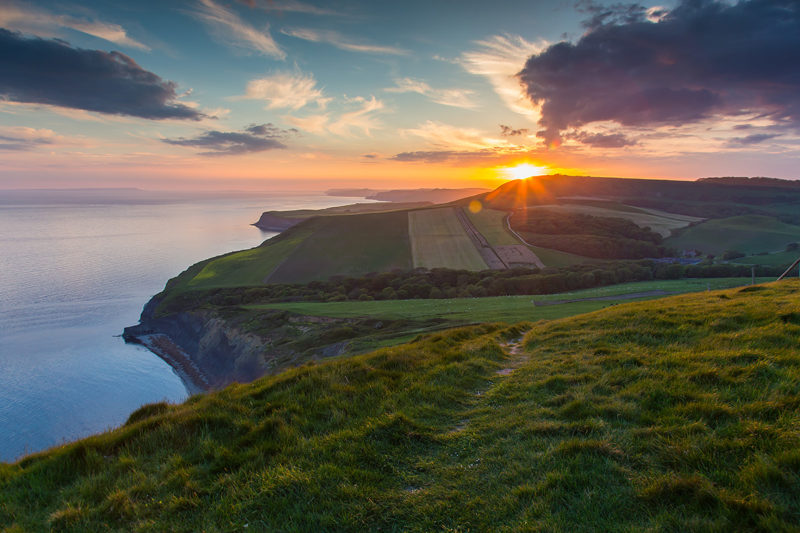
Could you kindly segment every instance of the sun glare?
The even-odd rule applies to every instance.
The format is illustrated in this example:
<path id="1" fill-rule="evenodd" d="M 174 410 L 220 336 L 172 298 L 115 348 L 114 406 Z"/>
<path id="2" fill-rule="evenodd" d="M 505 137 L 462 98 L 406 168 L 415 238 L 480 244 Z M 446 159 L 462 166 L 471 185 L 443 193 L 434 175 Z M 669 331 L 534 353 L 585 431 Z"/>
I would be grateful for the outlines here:
<path id="1" fill-rule="evenodd" d="M 501 174 L 508 179 L 522 179 L 534 176 L 542 175 L 547 173 L 547 169 L 544 167 L 533 165 L 529 163 L 522 163 L 515 166 L 500 169 Z"/>

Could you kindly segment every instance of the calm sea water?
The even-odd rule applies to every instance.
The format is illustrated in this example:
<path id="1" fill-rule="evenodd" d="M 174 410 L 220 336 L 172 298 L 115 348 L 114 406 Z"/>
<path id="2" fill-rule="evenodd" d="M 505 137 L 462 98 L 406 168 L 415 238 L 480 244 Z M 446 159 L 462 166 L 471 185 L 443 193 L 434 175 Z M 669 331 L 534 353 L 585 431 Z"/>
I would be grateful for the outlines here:
<path id="1" fill-rule="evenodd" d="M 146 300 L 162 289 L 166 281 L 196 261 L 228 251 L 253 247 L 272 235 L 250 225 L 267 209 L 317 208 L 350 203 L 354 200 L 321 196 L 273 196 L 179 201 L 163 204 L 119 204 L 81 205 L 73 196 L 68 203 L 45 205 L 0 205 L 0 461 L 10 461 L 26 454 L 123 424 L 129 413 L 143 404 L 164 400 L 176 402 L 187 398 L 185 387 L 167 364 L 141 347 L 125 344 L 119 336 L 125 326 L 135 324 Z"/>

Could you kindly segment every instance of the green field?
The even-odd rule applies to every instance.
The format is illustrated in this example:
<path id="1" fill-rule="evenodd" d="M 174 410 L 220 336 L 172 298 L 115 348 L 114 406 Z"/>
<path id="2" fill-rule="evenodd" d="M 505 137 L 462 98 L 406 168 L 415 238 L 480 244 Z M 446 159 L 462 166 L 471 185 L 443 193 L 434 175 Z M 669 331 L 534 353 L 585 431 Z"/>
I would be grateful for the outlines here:
<path id="1" fill-rule="evenodd" d="M 517 245 L 522 244 L 519 240 L 508 231 L 506 224 L 506 218 L 508 213 L 504 211 L 491 209 L 482 209 L 477 212 L 472 212 L 469 208 L 464 209 L 473 224 L 477 229 L 487 240 L 491 246 Z"/>
<path id="2" fill-rule="evenodd" d="M 295 369 L 245 385 L 234 385 L 220 392 L 196 396 L 181 405 L 153 404 L 136 411 L 123 427 L 0 466 L 0 529 L 4 531 L 414 531 L 797 531 L 800 526 L 800 420 L 797 386 L 800 379 L 800 282 L 790 282 L 626 304 L 572 318 L 512 327 L 476 326 L 433 334 L 410 344 Z"/>
<path id="3" fill-rule="evenodd" d="M 365 214 L 321 217 L 307 221 L 304 225 L 313 224 L 312 231 L 272 273 L 267 281 L 271 283 L 301 283 L 329 278 L 334 275 L 359 276 L 373 272 L 388 271 L 394 269 L 408 269 L 412 267 L 408 233 L 407 212 L 400 211 L 375 214 Z"/>
<path id="4" fill-rule="evenodd" d="M 753 215 L 748 215 L 718 219 L 712 219 L 692 227 L 688 228 L 677 236 L 666 240 L 664 244 L 680 250 L 687 249 L 698 249 L 705 253 L 720 255 L 727 250 L 737 250 L 744 253 L 753 254 L 761 252 L 773 252 L 785 249 L 786 244 L 800 241 L 800 226 L 786 224 L 772 217 Z"/>
<path id="5" fill-rule="evenodd" d="M 735 263 L 772 266 L 784 267 L 788 268 L 800 255 L 800 251 L 794 251 L 788 252 L 785 251 L 781 252 L 771 253 L 764 255 L 755 255 L 739 258 L 729 262 Z"/>
<path id="6" fill-rule="evenodd" d="M 433 268 L 442 267 L 477 271 L 487 269 L 488 267 L 456 216 L 454 208 L 444 208 L 409 211 L 407 225 L 410 238 L 414 268 Z"/>
<path id="7" fill-rule="evenodd" d="M 569 266 L 590 261 L 598 261 L 598 260 L 552 249 L 535 246 L 529 246 L 529 247 L 547 267 L 558 267 Z"/>
<path id="8" fill-rule="evenodd" d="M 427 320 L 441 318 L 454 323 L 500 322 L 513 323 L 565 317 L 591 311 L 630 300 L 625 295 L 658 291 L 674 294 L 728 288 L 751 284 L 751 278 L 712 278 L 703 279 L 664 280 L 621 284 L 605 287 L 548 295 L 501 296 L 497 297 L 443 299 L 367 301 L 278 303 L 247 306 L 253 309 L 280 309 L 303 315 L 345 318 L 369 317 L 374 318 Z M 544 303 L 613 296 L 624 296 L 616 300 L 588 301 L 536 306 L 533 302 Z M 659 298 L 664 295 L 648 295 L 641 299 Z M 771 279 L 757 278 L 760 283 Z"/>
<path id="9" fill-rule="evenodd" d="M 670 236 L 673 230 L 685 227 L 694 222 L 698 222 L 703 219 L 689 216 L 674 214 L 656 210 L 637 208 L 628 208 L 629 206 L 619 209 L 611 207 L 601 207 L 601 203 L 597 205 L 573 204 L 568 204 L 536 206 L 530 209 L 545 209 L 563 213 L 579 213 L 599 217 L 624 218 L 641 227 L 648 227 L 654 232 L 658 233 L 664 237 Z M 607 204 L 611 206 L 615 204 Z"/>

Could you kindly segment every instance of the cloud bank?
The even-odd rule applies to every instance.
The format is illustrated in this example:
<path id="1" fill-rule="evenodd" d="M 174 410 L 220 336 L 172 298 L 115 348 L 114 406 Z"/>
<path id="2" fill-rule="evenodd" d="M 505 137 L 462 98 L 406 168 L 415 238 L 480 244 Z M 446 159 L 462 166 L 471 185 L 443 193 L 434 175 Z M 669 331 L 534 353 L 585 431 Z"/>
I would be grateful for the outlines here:
<path id="1" fill-rule="evenodd" d="M 176 84 L 143 69 L 129 57 L 121 53 L 73 48 L 63 41 L 28 38 L 0 27 L 0 96 L 15 102 L 44 104 L 116 115 L 126 115 L 150 119 L 182 119 L 199 120 L 205 116 L 201 113 L 176 101 Z"/>
<path id="2" fill-rule="evenodd" d="M 780 126 L 800 129 L 800 3 L 795 0 L 744 0 L 734 3 L 718 0 L 682 0 L 672 11 L 654 13 L 638 7 L 594 12 L 584 36 L 576 43 L 560 42 L 530 56 L 519 75 L 531 103 L 541 107 L 540 136 L 548 142 L 559 142 L 566 130 L 601 121 L 612 121 L 624 126 L 647 127 L 693 123 L 712 117 L 757 115 L 768 118 Z M 624 144 L 624 139 L 605 139 L 617 144 Z"/>
<path id="3" fill-rule="evenodd" d="M 271 123 L 249 126 L 240 132 L 226 132 L 214 130 L 207 131 L 193 138 L 161 139 L 164 143 L 172 145 L 205 149 L 198 155 L 213 156 L 238 155 L 287 148 L 281 141 L 297 130 L 285 130 L 278 128 Z"/>

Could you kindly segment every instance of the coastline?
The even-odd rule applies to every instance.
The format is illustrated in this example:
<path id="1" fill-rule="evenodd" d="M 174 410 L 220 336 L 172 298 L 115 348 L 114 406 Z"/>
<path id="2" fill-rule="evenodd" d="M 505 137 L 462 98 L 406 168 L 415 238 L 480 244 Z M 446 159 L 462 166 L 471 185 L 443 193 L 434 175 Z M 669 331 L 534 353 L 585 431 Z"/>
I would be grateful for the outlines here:
<path id="1" fill-rule="evenodd" d="M 189 355 L 167 335 L 162 333 L 149 333 L 141 335 L 129 334 L 125 335 L 125 341 L 142 345 L 154 354 L 166 362 L 181 379 L 190 396 L 208 391 L 212 389 L 206 376 L 191 359 Z"/>

